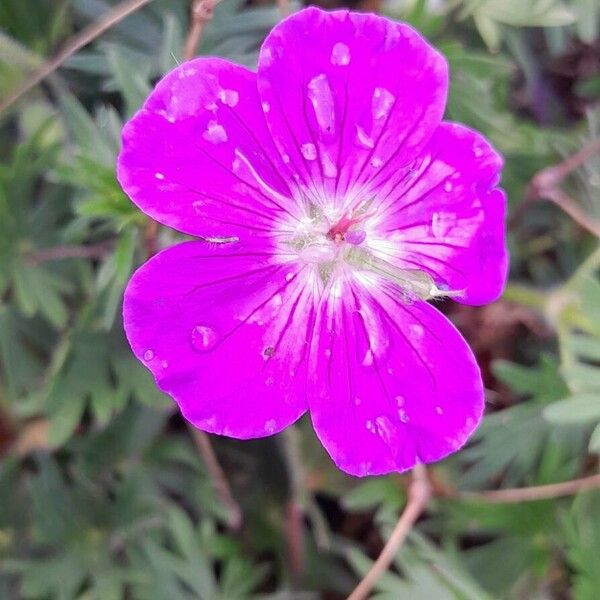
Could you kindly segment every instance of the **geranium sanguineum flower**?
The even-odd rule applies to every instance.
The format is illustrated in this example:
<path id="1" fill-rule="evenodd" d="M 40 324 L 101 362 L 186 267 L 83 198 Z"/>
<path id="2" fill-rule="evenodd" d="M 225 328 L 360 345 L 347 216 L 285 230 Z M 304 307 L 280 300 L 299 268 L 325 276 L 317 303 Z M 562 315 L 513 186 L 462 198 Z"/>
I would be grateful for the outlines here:
<path id="1" fill-rule="evenodd" d="M 446 60 L 411 28 L 378 16 L 308 8 L 286 19 L 270 33 L 261 48 L 257 73 L 219 58 L 201 58 L 181 64 L 159 82 L 141 109 L 125 127 L 117 174 L 125 191 L 145 213 L 165 225 L 201 239 L 182 243 L 157 254 L 134 274 L 125 292 L 124 323 L 134 354 L 151 370 L 159 387 L 174 398 L 188 421 L 206 431 L 242 439 L 276 434 L 308 411 L 317 435 L 339 468 L 354 475 L 382 474 L 441 459 L 463 445 L 480 420 L 483 408 L 483 383 L 474 356 L 456 328 L 426 300 L 445 295 L 465 304 L 482 304 L 498 298 L 504 284 L 507 266 L 504 231 L 505 196 L 497 187 L 502 160 L 481 135 L 461 125 L 442 121 L 448 84 Z"/>

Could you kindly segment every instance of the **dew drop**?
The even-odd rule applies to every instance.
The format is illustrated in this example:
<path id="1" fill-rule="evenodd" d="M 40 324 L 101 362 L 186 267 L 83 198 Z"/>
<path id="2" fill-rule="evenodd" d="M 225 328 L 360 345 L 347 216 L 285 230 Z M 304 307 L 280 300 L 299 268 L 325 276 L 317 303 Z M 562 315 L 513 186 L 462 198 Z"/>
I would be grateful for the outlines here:
<path id="1" fill-rule="evenodd" d="M 235 90 L 227 89 L 223 89 L 219 91 L 219 98 L 222 103 L 230 107 L 234 107 L 238 104 L 239 100 L 239 93 Z"/>
<path id="2" fill-rule="evenodd" d="M 381 167 L 383 165 L 383 161 L 379 158 L 373 158 L 370 162 L 370 163 L 372 167 L 377 169 Z"/>
<path id="3" fill-rule="evenodd" d="M 373 353 L 371 349 L 369 348 L 366 352 L 362 362 L 362 366 L 366 366 L 364 367 L 371 366 L 373 363 Z"/>
<path id="4" fill-rule="evenodd" d="M 395 100 L 395 96 L 385 88 L 377 87 L 374 91 L 372 99 L 372 114 L 374 119 L 377 120 L 386 118 L 389 114 L 393 106 Z"/>
<path id="5" fill-rule="evenodd" d="M 354 404 L 357 406 L 361 405 L 362 401 L 363 400 L 359 397 L 355 397 L 354 400 Z"/>
<path id="6" fill-rule="evenodd" d="M 325 352 L 325 357 L 329 359 L 330 358 L 332 353 L 330 348 L 326 348 L 324 354 Z"/>
<path id="7" fill-rule="evenodd" d="M 165 175 L 164 174 L 160 172 L 156 172 L 154 175 L 157 180 L 163 180 L 165 179 Z"/>
<path id="8" fill-rule="evenodd" d="M 372 421 L 371 420 L 367 420 L 365 423 L 366 429 L 371 432 L 376 434 L 376 430 L 374 425 Z"/>
<path id="9" fill-rule="evenodd" d="M 453 229 L 456 224 L 456 216 L 454 213 L 444 212 L 437 212 L 433 214 L 432 219 L 431 227 L 434 237 L 439 238 L 443 238 Z"/>
<path id="10" fill-rule="evenodd" d="M 474 146 L 473 151 L 474 155 L 476 158 L 480 158 L 483 154 L 483 149 L 479 146 Z"/>
<path id="11" fill-rule="evenodd" d="M 269 102 L 264 101 L 264 102 L 261 103 L 262 109 L 264 113 L 268 113 L 269 112 L 271 107 Z"/>
<path id="12" fill-rule="evenodd" d="M 332 91 L 327 76 L 323 73 L 313 78 L 308 84 L 308 96 L 313 108 L 316 120 L 319 127 L 324 133 L 332 133 L 335 126 L 335 108 Z"/>
<path id="13" fill-rule="evenodd" d="M 192 329 L 191 336 L 191 342 L 194 349 L 201 352 L 211 350 L 216 344 L 218 340 L 218 334 L 213 328 L 205 325 L 197 325 Z"/>
<path id="14" fill-rule="evenodd" d="M 365 131 L 361 126 L 357 124 L 356 127 L 356 142 L 361 146 L 365 148 L 370 149 L 374 148 L 374 141 Z"/>
<path id="15" fill-rule="evenodd" d="M 169 365 L 168 361 L 164 360 L 161 363 L 162 368 L 164 369 L 168 368 Z"/>
<path id="16" fill-rule="evenodd" d="M 405 400 L 403 396 L 399 395 L 398 394 L 395 398 L 398 407 L 402 407 L 404 404 Z"/>
<path id="17" fill-rule="evenodd" d="M 205 202 L 200 200 L 199 200 L 192 202 L 192 206 L 193 210 L 197 213 L 201 213 L 203 209 Z"/>
<path id="18" fill-rule="evenodd" d="M 292 272 L 288 272 L 285 276 L 285 280 L 289 282 L 290 281 L 294 278 L 295 274 Z"/>
<path id="19" fill-rule="evenodd" d="M 424 334 L 424 328 L 419 324 L 411 324 L 409 330 L 410 330 L 410 334 L 412 339 L 417 340 L 422 338 Z"/>
<path id="20" fill-rule="evenodd" d="M 378 416 L 375 420 L 376 429 L 377 433 L 382 440 L 388 445 L 392 443 L 395 431 L 395 429 L 389 418 L 386 416 Z"/>
<path id="21" fill-rule="evenodd" d="M 341 42 L 336 42 L 333 47 L 331 54 L 331 64 L 338 66 L 345 66 L 350 63 L 351 57 L 349 47 L 345 43 Z"/>
<path id="22" fill-rule="evenodd" d="M 226 142 L 228 139 L 227 134 L 223 126 L 219 124 L 214 120 L 211 120 L 207 125 L 207 127 L 203 134 L 203 138 L 212 143 L 215 144 Z"/>
<path id="23" fill-rule="evenodd" d="M 145 351 L 143 355 L 143 359 L 146 361 L 151 361 L 155 356 L 155 354 L 153 350 L 149 349 Z"/>
<path id="24" fill-rule="evenodd" d="M 401 408 L 401 409 L 398 410 L 398 414 L 399 418 L 402 423 L 408 423 L 409 419 L 409 418 L 405 410 Z"/>
<path id="25" fill-rule="evenodd" d="M 303 157 L 307 160 L 315 160 L 317 156 L 317 153 L 315 145 L 311 143 L 306 143 L 301 146 L 301 150 Z"/>
<path id="26" fill-rule="evenodd" d="M 273 386 L 274 382 L 274 378 L 272 377 L 267 377 L 265 380 L 265 384 L 268 388 L 269 387 Z"/>
<path id="27" fill-rule="evenodd" d="M 282 157 L 283 162 L 286 164 L 288 164 L 290 162 L 290 158 L 289 155 L 285 154 L 283 154 Z"/>
<path id="28" fill-rule="evenodd" d="M 442 415 L 444 411 L 443 410 L 441 406 L 436 406 L 435 409 L 436 414 L 441 415 Z"/>
<path id="29" fill-rule="evenodd" d="M 448 193 L 452 191 L 453 187 L 452 183 L 450 181 L 446 181 L 444 184 L 444 191 Z"/>
<path id="30" fill-rule="evenodd" d="M 276 428 L 276 421 L 273 419 L 269 419 L 271 420 L 266 421 L 264 426 L 265 432 L 269 433 L 270 434 L 274 433 Z"/>
<path id="31" fill-rule="evenodd" d="M 336 178 L 338 170 L 335 164 L 327 154 L 322 154 L 322 161 L 323 171 L 325 176 L 331 178 Z"/>

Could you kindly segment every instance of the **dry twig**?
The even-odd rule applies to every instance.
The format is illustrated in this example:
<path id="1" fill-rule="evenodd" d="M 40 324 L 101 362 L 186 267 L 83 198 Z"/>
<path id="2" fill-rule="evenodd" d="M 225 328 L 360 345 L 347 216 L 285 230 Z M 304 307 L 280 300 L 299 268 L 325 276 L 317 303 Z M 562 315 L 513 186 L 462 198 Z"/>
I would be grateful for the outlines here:
<path id="1" fill-rule="evenodd" d="M 191 11 L 191 22 L 186 39 L 184 47 L 183 57 L 186 61 L 193 58 L 201 41 L 205 26 L 212 18 L 214 13 L 214 9 L 221 0 L 193 0 Z"/>
<path id="2" fill-rule="evenodd" d="M 379 556 L 369 571 L 350 595 L 347 600 L 365 600 L 379 579 L 386 571 L 404 542 L 408 534 L 426 507 L 431 494 L 431 490 L 426 470 L 423 465 L 416 465 L 412 473 L 412 480 L 408 489 L 408 502 L 390 537 Z"/>
<path id="3" fill-rule="evenodd" d="M 43 248 L 26 255 L 25 260 L 29 265 L 38 265 L 47 262 L 72 258 L 99 259 L 104 257 L 111 252 L 114 246 L 113 242 L 106 242 L 93 245 L 84 246 L 72 245 L 65 245 Z"/>
<path id="4" fill-rule="evenodd" d="M 0 115 L 5 111 L 21 97 L 50 75 L 57 69 L 69 58 L 79 50 L 88 44 L 117 23 L 152 0 L 126 0 L 108 11 L 96 21 L 71 38 L 58 53 L 55 57 L 43 65 L 37 70 L 20 86 L 0 102 Z"/>
<path id="5" fill-rule="evenodd" d="M 196 445 L 199 451 L 210 476 L 215 491 L 220 500 L 229 511 L 228 525 L 231 530 L 240 530 L 242 523 L 242 512 L 240 507 L 234 498 L 224 473 L 213 450 L 209 437 L 206 433 L 190 425 L 190 429 Z"/>
<path id="6" fill-rule="evenodd" d="M 545 485 L 521 488 L 504 489 L 480 492 L 466 493 L 460 493 L 459 498 L 466 500 L 472 500 L 483 501 L 491 503 L 516 503 L 557 498 L 563 496 L 573 495 L 583 491 L 596 489 L 600 488 L 600 474 L 563 482 Z"/>
<path id="7" fill-rule="evenodd" d="M 570 174 L 600 151 L 600 138 L 596 138 L 585 145 L 577 152 L 560 163 L 541 170 L 533 177 L 529 185 L 525 199 L 512 215 L 509 225 L 514 225 L 521 217 L 531 203 L 543 199 L 551 201 L 558 206 L 583 228 L 589 231 L 596 236 L 600 238 L 600 222 L 586 214 L 574 199 L 564 192 L 560 186 L 561 182 Z"/>

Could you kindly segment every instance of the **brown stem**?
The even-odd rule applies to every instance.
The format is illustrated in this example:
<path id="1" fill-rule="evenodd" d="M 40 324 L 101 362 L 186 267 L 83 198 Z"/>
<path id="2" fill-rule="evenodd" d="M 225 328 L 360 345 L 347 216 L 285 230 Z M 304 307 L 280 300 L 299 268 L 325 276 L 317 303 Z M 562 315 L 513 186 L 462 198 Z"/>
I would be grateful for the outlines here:
<path id="1" fill-rule="evenodd" d="M 104 32 L 129 15 L 152 0 L 126 0 L 107 12 L 94 23 L 85 28 L 79 33 L 71 38 L 58 53 L 54 58 L 47 62 L 35 71 L 31 75 L 24 83 L 3 99 L 0 103 L 0 115 L 5 111 L 23 95 L 29 91 L 51 74 L 80 49 L 88 44 Z"/>
<path id="2" fill-rule="evenodd" d="M 528 186 L 525 199 L 514 211 L 509 221 L 509 226 L 514 226 L 521 218 L 530 205 L 538 200 L 545 199 L 553 201 L 581 226 L 597 236 L 600 229 L 600 224 L 593 220 L 566 194 L 559 187 L 562 180 L 596 154 L 600 152 L 600 137 L 585 144 L 579 151 L 557 164 L 543 169 L 535 174 Z"/>
<path id="3" fill-rule="evenodd" d="M 25 258 L 26 262 L 31 265 L 38 265 L 46 262 L 74 258 L 104 258 L 113 248 L 113 244 L 108 242 L 85 246 L 68 245 L 45 248 L 27 254 Z"/>
<path id="4" fill-rule="evenodd" d="M 390 537 L 376 561 L 359 584 L 350 595 L 347 600 L 362 600 L 366 599 L 378 580 L 386 571 L 404 542 L 408 534 L 426 507 L 430 497 L 431 491 L 426 469 L 423 465 L 416 465 L 412 473 L 412 480 L 408 489 L 408 501 Z"/>
<path id="5" fill-rule="evenodd" d="M 294 576 L 301 574 L 304 566 L 303 553 L 303 538 L 304 530 L 303 523 L 305 508 L 305 475 L 299 449 L 299 435 L 294 426 L 290 426 L 282 432 L 280 439 L 289 482 L 290 493 L 286 508 L 286 533 L 291 571 Z"/>
<path id="6" fill-rule="evenodd" d="M 281 18 L 285 18 L 291 14 L 291 12 L 289 4 L 289 0 L 276 0 L 276 1 L 279 11 Z"/>
<path id="7" fill-rule="evenodd" d="M 591 476 L 553 484 L 521 488 L 516 488 L 479 492 L 468 493 L 466 492 L 459 495 L 460 499 L 483 501 L 493 503 L 515 503 L 548 499 L 577 494 L 582 491 L 591 490 L 600 488 L 600 474 L 596 474 Z"/>
<path id="8" fill-rule="evenodd" d="M 242 523 L 242 512 L 240 507 L 234 498 L 224 473 L 213 450 L 208 434 L 191 426 L 190 428 L 193 438 L 202 458 L 211 479 L 215 491 L 220 500 L 229 511 L 228 527 L 233 530 L 240 530 Z"/>
<path id="9" fill-rule="evenodd" d="M 187 61 L 193 58 L 201 41 L 204 29 L 206 25 L 213 17 L 214 9 L 221 0 L 193 0 L 191 11 L 191 21 L 190 25 L 184 46 L 183 58 Z"/>

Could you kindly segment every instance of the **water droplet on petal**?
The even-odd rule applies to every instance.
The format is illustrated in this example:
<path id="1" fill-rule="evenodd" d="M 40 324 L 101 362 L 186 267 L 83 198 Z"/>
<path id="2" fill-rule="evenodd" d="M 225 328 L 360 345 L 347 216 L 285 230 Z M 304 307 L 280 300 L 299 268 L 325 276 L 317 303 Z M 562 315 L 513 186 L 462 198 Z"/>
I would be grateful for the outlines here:
<path id="1" fill-rule="evenodd" d="M 395 429 L 389 418 L 386 416 L 380 416 L 375 419 L 375 423 L 378 435 L 388 445 L 392 443 L 395 433 Z"/>
<path id="2" fill-rule="evenodd" d="M 399 407 L 401 407 L 404 405 L 404 401 L 405 401 L 404 397 L 400 395 L 397 395 L 395 398 L 396 402 Z"/>
<path id="3" fill-rule="evenodd" d="M 373 118 L 376 120 L 387 118 L 393 106 L 395 100 L 395 96 L 385 88 L 377 87 L 374 91 L 372 99 L 372 110 Z"/>
<path id="4" fill-rule="evenodd" d="M 331 178 L 335 178 L 337 175 L 337 166 L 325 152 L 322 156 L 322 161 L 323 171 L 325 176 Z"/>
<path id="5" fill-rule="evenodd" d="M 362 366 L 371 366 L 373 363 L 373 353 L 371 349 L 368 349 L 366 352 L 362 362 Z"/>
<path id="6" fill-rule="evenodd" d="M 164 360 L 161 363 L 162 368 L 167 369 L 169 365 L 168 361 Z"/>
<path id="7" fill-rule="evenodd" d="M 435 409 L 436 414 L 441 415 L 442 415 L 444 411 L 443 410 L 441 406 L 436 406 Z"/>
<path id="8" fill-rule="evenodd" d="M 283 154 L 282 157 L 283 162 L 286 164 L 288 164 L 290 162 L 290 158 L 289 155 L 285 154 Z"/>
<path id="9" fill-rule="evenodd" d="M 371 432 L 374 433 L 376 433 L 375 427 L 372 421 L 371 420 L 367 420 L 365 423 L 366 429 Z"/>
<path id="10" fill-rule="evenodd" d="M 411 324 L 409 330 L 410 328 L 410 335 L 413 340 L 418 340 L 422 338 L 424 334 L 424 328 L 419 324 Z"/>
<path id="11" fill-rule="evenodd" d="M 375 157 L 370 162 L 370 163 L 372 167 L 377 169 L 381 167 L 383 165 L 383 161 L 379 158 Z"/>
<path id="12" fill-rule="evenodd" d="M 482 156 L 484 151 L 483 150 L 480 146 L 474 146 L 473 148 L 473 152 L 475 157 L 478 158 Z"/>
<path id="13" fill-rule="evenodd" d="M 218 96 L 222 103 L 230 107 L 234 107 L 238 104 L 239 98 L 239 93 L 235 90 L 227 89 L 223 89 L 219 91 Z"/>
<path id="14" fill-rule="evenodd" d="M 399 409 L 398 411 L 398 415 L 401 422 L 403 423 L 407 423 L 409 420 L 409 418 L 405 410 L 403 409 Z"/>
<path id="15" fill-rule="evenodd" d="M 319 128 L 326 133 L 332 133 L 335 126 L 335 106 L 332 91 L 327 77 L 324 73 L 312 78 L 308 85 L 308 97 L 311 102 Z"/>
<path id="16" fill-rule="evenodd" d="M 350 63 L 351 57 L 349 48 L 346 44 L 341 42 L 337 42 L 332 48 L 331 59 L 331 64 L 338 66 L 345 66 Z"/>
<path id="17" fill-rule="evenodd" d="M 325 357 L 329 359 L 330 358 L 332 353 L 330 348 L 326 348 L 324 354 L 325 352 Z"/>
<path id="18" fill-rule="evenodd" d="M 274 378 L 272 377 L 267 377 L 265 380 L 265 384 L 268 388 L 269 387 L 273 386 L 274 382 Z"/>
<path id="19" fill-rule="evenodd" d="M 268 113 L 269 112 L 271 107 L 269 102 L 264 101 L 261 105 L 264 113 Z"/>
<path id="20" fill-rule="evenodd" d="M 160 180 L 164 180 L 165 179 L 165 175 L 164 174 L 160 172 L 156 172 L 154 175 L 156 179 Z"/>
<path id="21" fill-rule="evenodd" d="M 266 432 L 270 434 L 274 433 L 276 428 L 276 421 L 273 419 L 269 419 L 271 420 L 266 421 L 264 427 Z"/>
<path id="22" fill-rule="evenodd" d="M 149 349 L 145 351 L 143 355 L 143 359 L 146 361 L 152 361 L 155 356 L 155 354 L 153 350 Z"/>
<path id="23" fill-rule="evenodd" d="M 197 325 L 192 329 L 191 336 L 191 342 L 194 349 L 201 352 L 207 351 L 211 349 L 216 345 L 219 336 L 213 328 L 205 325 Z"/>
<path id="24" fill-rule="evenodd" d="M 355 405 L 357 406 L 361 405 L 362 401 L 360 397 L 355 397 L 354 402 Z"/>
<path id="25" fill-rule="evenodd" d="M 211 120 L 207 125 L 207 127 L 203 134 L 203 138 L 212 143 L 216 144 L 226 142 L 228 138 L 225 130 L 223 126 L 219 124 L 215 120 Z"/>
<path id="26" fill-rule="evenodd" d="M 263 351 L 263 356 L 266 358 L 271 358 L 275 353 L 275 348 L 272 346 L 267 346 Z"/>
<path id="27" fill-rule="evenodd" d="M 452 183 L 450 181 L 446 181 L 444 184 L 444 191 L 446 191 L 448 193 L 452 191 L 453 187 Z"/>
<path id="28" fill-rule="evenodd" d="M 456 216 L 454 213 L 446 212 L 435 212 L 432 217 L 431 230 L 435 238 L 444 238 L 456 225 Z"/>
<path id="29" fill-rule="evenodd" d="M 301 146 L 301 150 L 303 157 L 307 160 L 315 160 L 317 156 L 317 153 L 315 145 L 311 143 L 306 143 Z"/>
<path id="30" fill-rule="evenodd" d="M 374 141 L 365 131 L 361 126 L 357 124 L 356 127 L 356 140 L 358 144 L 368 149 L 374 148 Z"/>
<path id="31" fill-rule="evenodd" d="M 290 281 L 294 278 L 295 274 L 292 272 L 288 272 L 285 276 L 285 280 L 289 282 Z"/>

